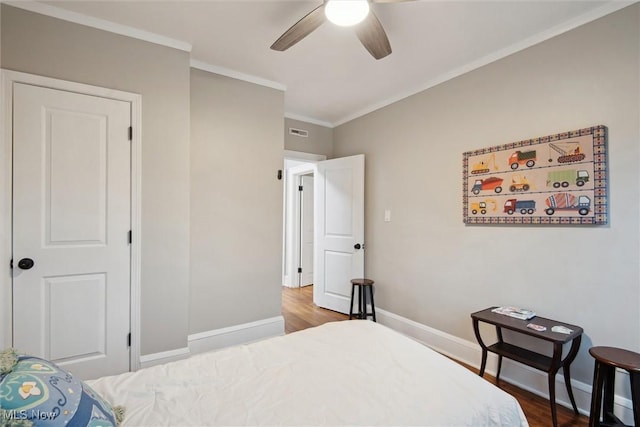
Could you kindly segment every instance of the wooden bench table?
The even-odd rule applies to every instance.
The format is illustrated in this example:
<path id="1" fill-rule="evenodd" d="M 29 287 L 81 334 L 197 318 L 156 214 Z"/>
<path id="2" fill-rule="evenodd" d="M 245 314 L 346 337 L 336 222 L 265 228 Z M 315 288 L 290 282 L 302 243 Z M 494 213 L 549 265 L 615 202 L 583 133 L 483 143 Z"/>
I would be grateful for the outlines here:
<path id="1" fill-rule="evenodd" d="M 492 312 L 496 306 L 471 314 L 475 335 L 482 350 L 482 360 L 479 375 L 484 376 L 488 351 L 498 355 L 498 364 L 496 378 L 498 382 L 502 363 L 502 356 L 548 373 L 548 380 L 550 403 L 553 426 L 557 427 L 557 418 L 555 400 L 555 376 L 559 369 L 563 368 L 564 377 L 568 394 L 575 413 L 579 414 L 572 391 L 570 376 L 570 366 L 578 352 L 583 331 L 581 327 L 554 320 L 536 316 L 528 320 L 522 320 L 505 315 Z M 551 357 L 505 342 L 501 332 L 505 329 L 536 338 L 549 343 L 553 345 L 553 353 Z M 479 322 L 495 325 L 497 342 L 488 346 L 483 341 L 479 329 Z M 570 334 L 556 333 L 551 330 L 553 326 L 563 326 L 572 330 Z M 526 327 L 530 322 L 548 328 L 544 331 L 537 331 Z M 562 359 L 563 345 L 570 342 L 570 348 L 566 356 Z"/>

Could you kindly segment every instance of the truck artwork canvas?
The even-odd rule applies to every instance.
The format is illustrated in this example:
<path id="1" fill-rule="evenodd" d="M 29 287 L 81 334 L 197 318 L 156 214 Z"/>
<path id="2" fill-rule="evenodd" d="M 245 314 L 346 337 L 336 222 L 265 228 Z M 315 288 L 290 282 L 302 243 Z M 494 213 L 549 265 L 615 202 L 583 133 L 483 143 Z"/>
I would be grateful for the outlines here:
<path id="1" fill-rule="evenodd" d="M 470 151 L 463 154 L 463 219 L 466 224 L 608 224 L 607 181 L 607 128 L 602 125 Z"/>

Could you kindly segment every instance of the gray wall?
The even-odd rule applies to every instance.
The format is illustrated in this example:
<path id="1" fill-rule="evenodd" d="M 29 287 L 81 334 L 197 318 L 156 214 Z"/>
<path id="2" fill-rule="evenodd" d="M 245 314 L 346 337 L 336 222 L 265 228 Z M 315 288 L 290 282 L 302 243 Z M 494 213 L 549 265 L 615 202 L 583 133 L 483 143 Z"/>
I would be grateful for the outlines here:
<path id="1" fill-rule="evenodd" d="M 289 118 L 284 118 L 284 149 L 289 150 L 324 155 L 329 159 L 333 157 L 333 129 L 331 128 L 318 125 Z M 304 138 L 299 136 L 289 134 L 289 128 L 308 130 L 308 137 Z"/>
<path id="2" fill-rule="evenodd" d="M 189 333 L 197 333 L 281 315 L 282 219 L 283 192 L 282 181 L 277 180 L 277 171 L 283 168 L 283 136 L 284 92 L 194 69 L 191 72 L 191 192 L 191 275 Z"/>
<path id="3" fill-rule="evenodd" d="M 141 354 L 148 354 L 187 347 L 189 275 L 189 134 L 190 130 L 189 113 L 189 53 L 98 30 L 14 8 L 3 4 L 1 21 L 1 63 L 3 68 L 126 91 L 142 94 L 142 213 Z"/>
<path id="4" fill-rule="evenodd" d="M 277 170 L 283 169 L 283 140 L 284 92 L 197 70 L 190 70 L 189 53 L 125 37 L 2 5 L 2 67 L 9 69 L 142 94 L 142 320 L 141 353 L 145 355 L 186 347 L 188 334 L 279 316 L 282 255 L 282 182 L 276 179 Z"/>
<path id="5" fill-rule="evenodd" d="M 515 305 L 533 308 L 538 314 L 583 326 L 586 334 L 572 375 L 584 383 L 591 384 L 593 361 L 586 350 L 592 345 L 613 345 L 640 352 L 639 202 L 640 8 L 637 4 L 333 129 L 335 158 L 360 153 L 366 154 L 366 274 L 376 281 L 376 304 L 383 309 L 475 343 L 469 313 L 494 305 Z M 462 152 L 600 124 L 608 125 L 610 157 L 610 226 L 586 227 L 465 226 L 462 221 Z M 383 222 L 383 210 L 392 209 L 392 222 Z"/>

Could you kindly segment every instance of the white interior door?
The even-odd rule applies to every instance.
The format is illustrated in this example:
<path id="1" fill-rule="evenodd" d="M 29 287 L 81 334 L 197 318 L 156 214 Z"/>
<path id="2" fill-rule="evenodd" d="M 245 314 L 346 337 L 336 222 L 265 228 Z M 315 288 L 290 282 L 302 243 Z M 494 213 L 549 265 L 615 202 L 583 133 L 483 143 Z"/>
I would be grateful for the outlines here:
<path id="1" fill-rule="evenodd" d="M 129 371 L 130 286 L 131 150 L 129 136 L 131 121 L 131 103 L 24 84 L 14 83 L 13 130 L 13 346 L 25 352 L 52 360 L 84 379 Z M 34 261 L 31 269 L 27 258 Z"/>
<path id="2" fill-rule="evenodd" d="M 301 214 L 300 229 L 300 267 L 301 269 L 299 286 L 305 286 L 312 285 L 314 280 L 314 269 L 313 271 L 314 258 L 314 179 L 313 175 L 304 175 L 300 177 L 301 179 L 301 185 L 304 189 L 301 193 L 301 203 L 300 210 Z"/>
<path id="3" fill-rule="evenodd" d="M 364 277 L 364 154 L 318 162 L 315 177 L 315 210 L 316 214 L 315 229 L 316 235 L 314 301 L 316 305 L 346 314 L 349 313 L 351 290 L 351 279 Z"/>

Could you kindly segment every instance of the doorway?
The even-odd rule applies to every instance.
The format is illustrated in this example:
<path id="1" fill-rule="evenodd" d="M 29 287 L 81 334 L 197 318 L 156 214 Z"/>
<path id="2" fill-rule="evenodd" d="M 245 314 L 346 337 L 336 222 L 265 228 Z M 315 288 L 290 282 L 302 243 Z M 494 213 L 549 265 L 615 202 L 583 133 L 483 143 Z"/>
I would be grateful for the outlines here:
<path id="1" fill-rule="evenodd" d="M 329 160 L 319 160 L 312 163 L 297 159 L 284 161 L 288 165 L 285 185 L 283 281 L 284 286 L 298 288 L 306 280 L 313 283 L 314 303 L 321 307 L 348 314 L 351 289 L 350 280 L 364 276 L 364 154 Z M 310 228 L 304 226 L 304 184 L 305 180 L 311 186 L 310 176 L 313 176 L 313 212 L 307 215 L 307 226 L 313 221 L 313 250 L 304 252 L 305 233 L 310 233 Z M 305 279 L 302 266 L 303 256 L 313 260 L 312 279 Z"/>
<path id="2" fill-rule="evenodd" d="M 283 287 L 296 288 L 313 284 L 314 208 L 313 181 L 314 177 L 315 163 L 326 159 L 326 156 L 292 151 L 285 151 L 284 163 L 285 167 L 284 181 L 283 252 Z"/>

